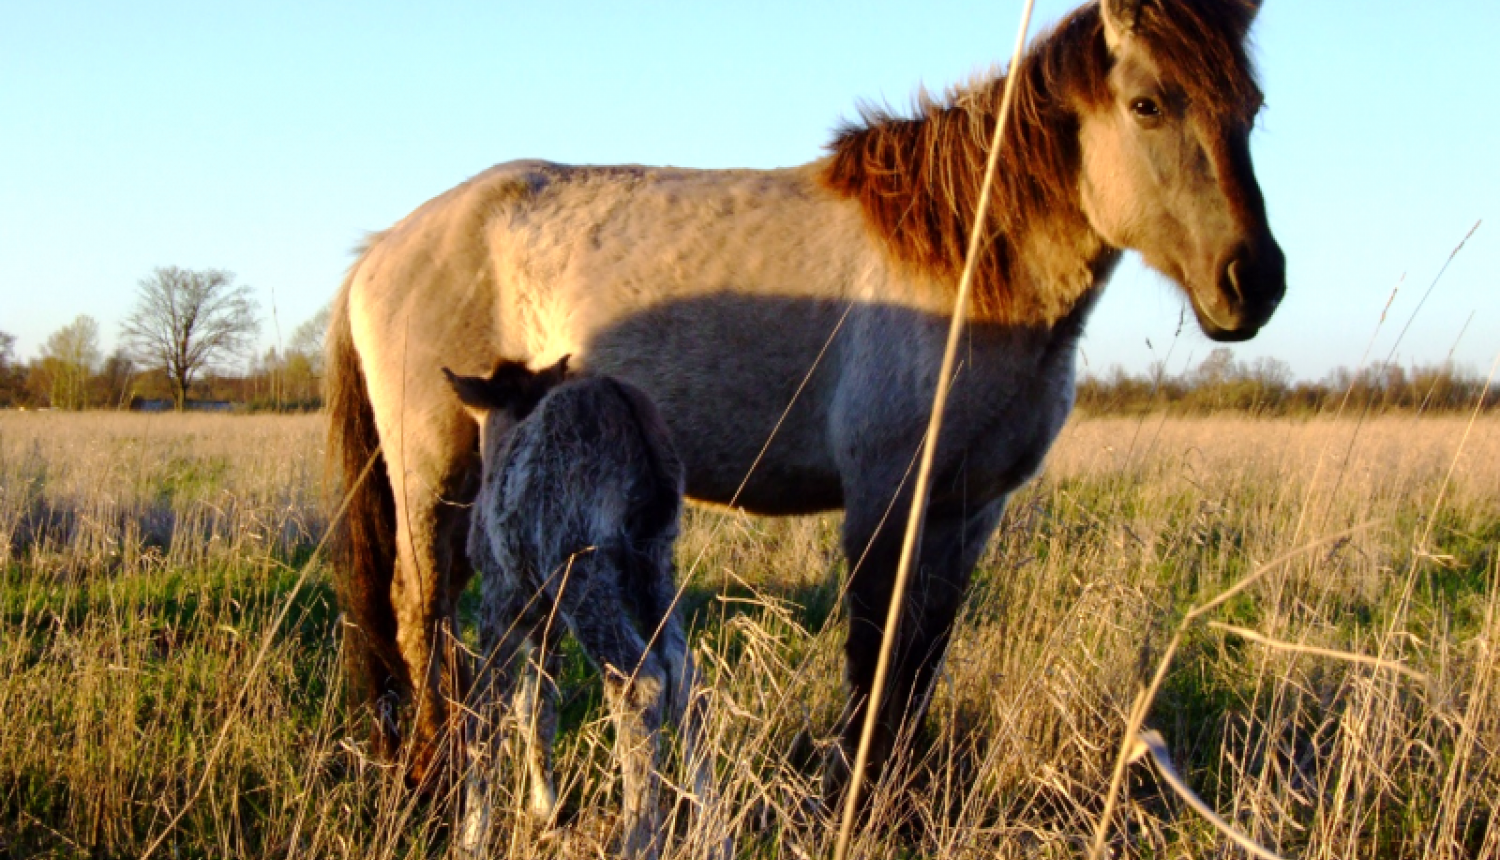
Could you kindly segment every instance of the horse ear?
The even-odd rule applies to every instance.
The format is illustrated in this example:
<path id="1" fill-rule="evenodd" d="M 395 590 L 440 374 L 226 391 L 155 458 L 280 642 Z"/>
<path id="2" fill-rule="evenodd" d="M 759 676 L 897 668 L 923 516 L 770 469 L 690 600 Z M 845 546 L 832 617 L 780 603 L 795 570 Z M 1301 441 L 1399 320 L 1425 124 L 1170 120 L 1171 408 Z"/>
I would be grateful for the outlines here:
<path id="1" fill-rule="evenodd" d="M 483 378 L 457 375 L 448 368 L 443 366 L 442 372 L 463 405 L 471 411 L 483 412 L 505 406 L 497 397 L 491 381 Z"/>
<path id="2" fill-rule="evenodd" d="M 1135 30 L 1139 19 L 1142 0 L 1099 0 L 1101 17 L 1104 27 L 1106 45 L 1112 51 L 1128 36 Z"/>

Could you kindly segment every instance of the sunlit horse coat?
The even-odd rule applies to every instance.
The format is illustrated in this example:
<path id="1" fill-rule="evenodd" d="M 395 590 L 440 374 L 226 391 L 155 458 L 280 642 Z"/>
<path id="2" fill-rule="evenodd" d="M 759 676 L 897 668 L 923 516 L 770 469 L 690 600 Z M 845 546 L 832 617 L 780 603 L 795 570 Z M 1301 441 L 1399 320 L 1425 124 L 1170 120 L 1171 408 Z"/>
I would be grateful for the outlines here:
<path id="1" fill-rule="evenodd" d="M 462 666 L 445 673 L 436 648 L 469 570 L 463 556 L 467 508 L 477 483 L 475 431 L 436 372 L 441 365 L 478 373 L 498 354 L 543 364 L 569 352 L 585 368 L 630 381 L 657 403 L 686 467 L 689 496 L 772 515 L 844 508 L 843 544 L 851 563 L 846 652 L 854 726 L 869 687 L 899 546 L 897 505 L 922 434 L 1003 80 L 997 77 L 954 91 L 944 103 L 923 101 L 912 119 L 874 113 L 840 132 L 826 159 L 786 170 L 698 171 L 634 166 L 580 167 L 533 161 L 500 165 L 432 200 L 369 243 L 335 302 L 330 331 L 331 449 L 350 485 L 373 462 L 350 507 L 340 596 L 355 628 L 348 647 L 357 687 L 373 702 L 413 696 L 417 773 L 441 747 L 446 685 L 462 684 Z M 1011 491 L 1035 471 L 1071 409 L 1076 349 L 1088 312 L 1125 247 L 1182 286 L 1205 333 L 1222 341 L 1252 337 L 1270 317 L 1284 292 L 1284 267 L 1251 166 L 1248 140 L 1260 101 L 1244 42 L 1258 4 L 1249 0 L 1110 0 L 1084 6 L 1031 46 L 1017 70 L 1016 110 L 1008 127 L 956 384 L 935 465 L 936 483 L 872 756 L 876 774 L 904 718 L 920 715 L 976 560 Z M 842 758 L 829 769 L 832 790 L 842 784 Z"/>

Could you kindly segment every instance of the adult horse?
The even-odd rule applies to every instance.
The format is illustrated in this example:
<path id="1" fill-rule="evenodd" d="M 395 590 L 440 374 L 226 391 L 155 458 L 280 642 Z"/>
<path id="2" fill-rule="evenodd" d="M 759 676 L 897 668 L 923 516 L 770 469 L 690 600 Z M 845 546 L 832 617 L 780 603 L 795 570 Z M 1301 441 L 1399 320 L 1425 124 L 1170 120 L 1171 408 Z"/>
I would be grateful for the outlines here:
<path id="1" fill-rule="evenodd" d="M 575 166 L 532 161 L 499 165 L 430 201 L 368 244 L 334 303 L 329 339 L 331 450 L 348 486 L 358 483 L 347 516 L 339 591 L 352 629 L 346 643 L 356 692 L 377 703 L 412 699 L 415 776 L 427 770 L 464 672 L 442 640 L 470 571 L 462 549 L 478 467 L 475 430 L 438 368 L 483 373 L 502 355 L 544 365 L 569 352 L 581 366 L 633 382 L 658 404 L 686 464 L 688 495 L 767 515 L 845 508 L 842 544 L 848 558 L 846 673 L 852 699 L 843 748 L 855 747 L 899 552 L 899 516 L 884 519 L 890 504 L 910 501 L 903 480 L 922 435 L 1004 80 L 995 77 L 956 89 L 942 102 L 924 100 L 910 119 L 872 111 L 837 134 L 829 156 L 801 167 L 767 171 Z M 1025 53 L 987 226 L 961 365 L 936 458 L 929 512 L 871 758 L 878 769 L 905 719 L 919 719 L 974 565 L 1011 492 L 1037 469 L 1072 406 L 1076 346 L 1089 311 L 1125 248 L 1182 286 L 1206 335 L 1225 342 L 1253 337 L 1284 294 L 1284 257 L 1271 235 L 1250 160 L 1249 137 L 1261 100 L 1244 43 L 1259 0 L 1102 0 L 1073 12 Z M 396 742 L 392 708 L 383 706 L 381 740 Z"/>

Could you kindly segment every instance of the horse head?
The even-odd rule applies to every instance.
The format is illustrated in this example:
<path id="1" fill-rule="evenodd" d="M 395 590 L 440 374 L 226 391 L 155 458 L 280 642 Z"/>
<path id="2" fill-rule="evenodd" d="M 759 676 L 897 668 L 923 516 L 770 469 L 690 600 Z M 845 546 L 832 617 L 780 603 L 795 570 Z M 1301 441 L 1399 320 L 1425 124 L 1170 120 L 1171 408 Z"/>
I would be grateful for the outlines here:
<path id="1" fill-rule="evenodd" d="M 1100 0 L 1098 36 L 1108 57 L 1101 83 L 1078 109 L 1082 204 L 1091 225 L 1110 245 L 1137 250 L 1148 264 L 1183 287 L 1204 333 L 1218 342 L 1251 339 L 1274 313 L 1285 292 L 1285 258 L 1269 229 L 1264 201 L 1252 169 L 1248 138 L 1262 101 L 1243 42 L 1260 3 L 1254 0 Z"/>

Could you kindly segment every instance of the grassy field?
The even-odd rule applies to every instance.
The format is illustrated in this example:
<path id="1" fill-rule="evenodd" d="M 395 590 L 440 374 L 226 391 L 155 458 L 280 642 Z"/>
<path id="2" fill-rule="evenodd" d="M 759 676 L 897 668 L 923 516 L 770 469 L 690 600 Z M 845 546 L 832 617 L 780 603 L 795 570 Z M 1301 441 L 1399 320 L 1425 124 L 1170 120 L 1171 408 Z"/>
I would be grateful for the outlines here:
<path id="1" fill-rule="evenodd" d="M 1144 724 L 1161 732 L 1183 778 L 1233 827 L 1285 857 L 1500 857 L 1500 659 L 1500 422 L 1393 415 L 1367 421 L 1081 417 L 1066 429 L 1040 479 L 1019 493 L 985 557 L 935 695 L 929 729 L 912 744 L 911 785 L 881 790 L 855 857 L 1080 857 L 1092 840 L 1133 703 L 1181 632 Z M 318 417 L 0 413 L 0 857 L 428 857 L 446 853 L 449 808 L 403 791 L 398 767 L 371 760 L 341 701 L 338 618 L 317 545 L 326 525 Z M 709 684 L 720 808 L 698 824 L 683 825 L 664 857 L 702 857 L 724 827 L 735 828 L 739 857 L 826 857 L 834 831 L 809 802 L 841 707 L 838 517 L 766 520 L 692 510 L 677 555 L 689 589 L 695 648 Z M 596 857 L 609 843 L 616 787 L 596 678 L 570 653 L 558 766 L 568 825 L 545 834 L 502 801 L 496 857 Z M 1115 857 L 1241 856 L 1142 759 L 1129 765 L 1107 834 Z M 1278 556 L 1316 543 L 1187 625 L 1183 619 Z M 1351 652 L 1385 661 L 1380 667 L 1327 652 Z"/>

